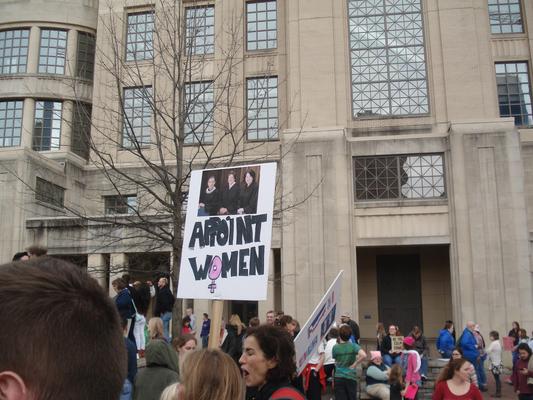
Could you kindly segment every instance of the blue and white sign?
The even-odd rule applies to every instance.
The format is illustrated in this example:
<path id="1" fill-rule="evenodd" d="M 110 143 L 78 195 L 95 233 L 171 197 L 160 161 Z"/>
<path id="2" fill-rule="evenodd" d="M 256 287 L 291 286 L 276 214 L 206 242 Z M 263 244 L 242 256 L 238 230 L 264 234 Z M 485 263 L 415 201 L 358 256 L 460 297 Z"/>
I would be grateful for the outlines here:
<path id="1" fill-rule="evenodd" d="M 341 277 L 344 271 L 341 270 L 307 321 L 294 341 L 296 353 L 297 367 L 298 375 L 302 372 L 311 357 L 316 350 L 318 346 L 336 320 L 341 293 Z"/>

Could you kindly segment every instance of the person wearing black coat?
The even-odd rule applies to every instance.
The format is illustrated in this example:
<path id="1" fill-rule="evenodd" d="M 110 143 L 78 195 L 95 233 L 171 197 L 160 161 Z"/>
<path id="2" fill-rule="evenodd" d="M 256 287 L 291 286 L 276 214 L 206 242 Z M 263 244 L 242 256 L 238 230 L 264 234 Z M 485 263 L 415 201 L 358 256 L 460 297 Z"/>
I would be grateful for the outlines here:
<path id="1" fill-rule="evenodd" d="M 170 338 L 170 333 L 169 331 L 170 321 L 172 317 L 172 312 L 175 300 L 173 295 L 168 286 L 168 281 L 166 277 L 161 277 L 158 282 L 159 289 L 156 295 L 155 316 L 161 318 L 163 322 L 164 334 L 165 337 L 168 341 Z"/>
<path id="2" fill-rule="evenodd" d="M 237 211 L 240 193 L 240 189 L 238 185 L 235 180 L 235 174 L 231 171 L 228 176 L 228 185 L 222 193 L 221 196 L 221 202 L 219 212 L 220 215 L 226 215 L 237 214 Z"/>
<path id="3" fill-rule="evenodd" d="M 207 187 L 201 192 L 200 197 L 198 212 L 198 216 L 206 216 L 217 215 L 219 210 L 220 202 L 220 194 L 219 190 L 215 187 L 216 181 L 215 176 L 209 176 L 207 183 Z"/>
<path id="4" fill-rule="evenodd" d="M 237 211 L 238 214 L 254 214 L 257 212 L 258 192 L 258 186 L 256 182 L 256 173 L 252 170 L 248 170 L 245 175 L 245 185 L 241 188 L 239 198 L 239 207 Z"/>
<path id="5" fill-rule="evenodd" d="M 114 300 L 121 319 L 127 321 L 128 329 L 128 333 L 127 337 L 135 343 L 135 338 L 133 333 L 133 329 L 135 320 L 135 310 L 130 292 L 125 281 L 121 278 L 116 278 L 112 283 L 113 288 L 117 294 Z"/>
<path id="6" fill-rule="evenodd" d="M 226 324 L 227 335 L 224 341 L 221 346 L 221 350 L 228 354 L 236 363 L 240 368 L 239 359 L 242 354 L 242 348 L 244 332 L 242 325 L 239 326 L 231 324 Z"/>

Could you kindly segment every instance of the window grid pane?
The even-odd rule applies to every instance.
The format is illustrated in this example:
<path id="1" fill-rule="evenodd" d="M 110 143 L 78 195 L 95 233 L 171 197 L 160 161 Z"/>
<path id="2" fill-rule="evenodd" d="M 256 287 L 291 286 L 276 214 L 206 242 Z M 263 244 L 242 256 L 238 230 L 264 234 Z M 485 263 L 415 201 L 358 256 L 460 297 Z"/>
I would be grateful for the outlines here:
<path id="1" fill-rule="evenodd" d="M 443 154 L 416 154 L 412 155 L 403 155 L 368 157 L 354 157 L 355 198 L 359 201 L 380 200 L 431 199 L 445 198 L 446 196 Z"/>
<path id="2" fill-rule="evenodd" d="M 203 7 L 191 7 L 186 9 L 186 44 L 188 54 L 195 55 L 214 54 L 214 6 L 205 6 Z"/>
<path id="3" fill-rule="evenodd" d="M 278 135 L 278 119 L 277 86 L 278 84 L 277 77 L 270 77 L 266 78 L 252 78 L 247 80 L 247 136 L 248 140 L 266 140 L 277 139 Z"/>
<path id="4" fill-rule="evenodd" d="M 95 36 L 89 33 L 83 32 L 78 32 L 78 43 L 77 66 L 77 76 L 83 78 L 90 80 L 94 79 L 93 78 L 95 57 Z"/>
<path id="5" fill-rule="evenodd" d="M 256 50 L 272 49 L 277 48 L 277 4 L 275 0 L 273 1 L 265 1 L 249 2 L 246 4 L 247 10 L 247 50 L 251 51 Z"/>
<path id="6" fill-rule="evenodd" d="M 151 102 L 152 88 L 148 86 L 143 88 L 124 88 L 124 116 L 123 129 L 122 146 L 126 148 L 136 147 L 150 144 L 151 140 L 151 127 L 152 107 Z"/>
<path id="7" fill-rule="evenodd" d="M 496 34 L 505 33 L 523 33 L 523 27 L 520 0 L 488 0 L 489 16 L 491 32 Z"/>
<path id="8" fill-rule="evenodd" d="M 353 112 L 354 117 L 365 116 L 408 115 L 427 114 L 429 110 L 421 0 L 348 0 Z"/>
<path id="9" fill-rule="evenodd" d="M 0 31 L 0 74 L 8 74 L 25 73 L 26 71 L 29 41 L 29 29 L 20 29 L 18 30 L 12 30 Z"/>
<path id="10" fill-rule="evenodd" d="M 533 116 L 531 98 L 531 92 L 529 78 L 528 66 L 526 62 L 518 63 L 500 63 L 496 64 L 496 76 L 499 106 L 501 117 L 515 117 L 515 126 L 532 126 Z"/>
<path id="11" fill-rule="evenodd" d="M 0 147 L 13 147 L 20 146 L 22 125 L 23 101 L 0 101 Z"/>
<path id="12" fill-rule="evenodd" d="M 126 60 L 130 61 L 149 60 L 153 59 L 153 43 L 154 21 L 154 12 L 146 12 L 142 13 L 128 14 L 127 35 L 127 43 Z"/>
<path id="13" fill-rule="evenodd" d="M 52 205 L 63 208 L 64 206 L 64 195 L 65 189 L 41 178 L 37 177 L 36 180 L 36 185 L 35 196 L 36 200 L 51 204 Z"/>
<path id="14" fill-rule="evenodd" d="M 62 114 L 62 102 L 46 101 L 37 101 L 36 104 L 34 124 L 33 145 L 33 149 L 37 151 L 59 150 L 60 145 Z"/>
<path id="15" fill-rule="evenodd" d="M 61 75 L 65 73 L 65 63 L 67 40 L 67 31 L 48 29 L 41 29 L 41 38 L 39 58 L 39 73 L 55 74 L 59 74 Z"/>
<path id="16" fill-rule="evenodd" d="M 105 214 L 109 215 L 118 214 L 134 214 L 137 207 L 137 195 L 125 195 L 123 196 L 119 195 L 116 196 L 105 196 L 104 199 Z"/>
<path id="17" fill-rule="evenodd" d="M 85 159 L 89 159 L 90 147 L 91 116 L 92 110 L 91 104 L 79 103 L 75 103 L 73 114 L 72 129 L 72 136 L 71 151 Z"/>
<path id="18" fill-rule="evenodd" d="M 213 91 L 213 82 L 199 82 L 187 84 L 186 89 L 186 108 L 185 113 L 186 117 L 185 126 L 185 136 L 184 141 L 188 144 L 194 144 L 201 143 L 206 144 L 213 143 L 213 110 L 214 106 Z"/>

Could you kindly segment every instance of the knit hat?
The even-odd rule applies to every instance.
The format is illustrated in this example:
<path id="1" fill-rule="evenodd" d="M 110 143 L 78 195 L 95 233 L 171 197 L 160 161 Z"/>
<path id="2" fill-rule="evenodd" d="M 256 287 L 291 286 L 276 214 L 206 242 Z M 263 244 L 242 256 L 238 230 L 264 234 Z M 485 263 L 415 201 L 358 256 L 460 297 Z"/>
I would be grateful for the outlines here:
<path id="1" fill-rule="evenodd" d="M 405 337 L 403 341 L 404 344 L 410 346 L 414 346 L 415 341 L 413 337 L 407 336 L 409 337 Z"/>
<path id="2" fill-rule="evenodd" d="M 342 317 L 346 317 L 351 318 L 351 316 L 350 312 L 346 311 L 342 313 L 341 316 Z"/>
<path id="3" fill-rule="evenodd" d="M 374 361 L 376 359 L 381 358 L 381 352 L 379 351 L 371 351 L 370 353 L 370 357 L 371 361 Z"/>

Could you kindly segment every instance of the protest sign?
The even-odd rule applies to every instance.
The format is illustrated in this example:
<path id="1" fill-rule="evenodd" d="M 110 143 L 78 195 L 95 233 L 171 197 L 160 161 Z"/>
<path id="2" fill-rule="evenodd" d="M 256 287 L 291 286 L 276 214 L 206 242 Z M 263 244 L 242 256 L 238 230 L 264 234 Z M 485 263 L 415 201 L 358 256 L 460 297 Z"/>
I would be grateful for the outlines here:
<path id="1" fill-rule="evenodd" d="M 506 351 L 513 351 L 514 347 L 514 338 L 512 337 L 507 336 L 503 337 L 503 350 Z"/>
<path id="2" fill-rule="evenodd" d="M 335 321 L 338 309 L 337 305 L 340 300 L 341 292 L 341 278 L 343 271 L 341 270 L 307 321 L 294 341 L 297 364 L 297 373 L 300 374 L 303 370 L 320 343 Z"/>
<path id="3" fill-rule="evenodd" d="M 177 294 L 179 298 L 222 300 L 265 300 L 267 294 L 268 272 L 271 242 L 276 163 L 267 163 L 229 168 L 192 171 L 191 176 Z"/>
<path id="4" fill-rule="evenodd" d="M 403 351 L 403 344 L 404 336 L 391 336 L 391 351 L 394 353 L 398 353 Z"/>

